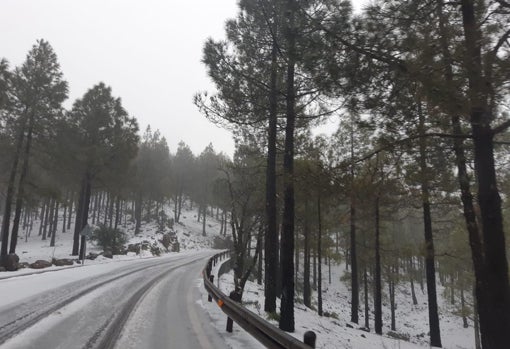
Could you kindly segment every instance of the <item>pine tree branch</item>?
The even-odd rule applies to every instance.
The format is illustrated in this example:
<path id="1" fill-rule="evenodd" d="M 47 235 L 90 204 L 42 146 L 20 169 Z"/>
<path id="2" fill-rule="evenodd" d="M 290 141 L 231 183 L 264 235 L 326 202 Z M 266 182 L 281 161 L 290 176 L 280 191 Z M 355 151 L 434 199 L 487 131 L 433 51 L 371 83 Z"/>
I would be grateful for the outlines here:
<path id="1" fill-rule="evenodd" d="M 510 2 L 505 0 L 495 0 L 501 7 L 506 8 L 510 8 Z"/>
<path id="2" fill-rule="evenodd" d="M 303 14 L 307 17 L 314 23 L 323 31 L 328 35 L 336 40 L 341 44 L 346 47 L 360 54 L 393 67 L 404 73 L 408 73 L 409 70 L 405 62 L 395 57 L 381 54 L 362 47 L 360 47 L 352 43 L 341 37 L 341 36 L 325 27 L 325 26 L 305 11 L 300 5 L 299 8 Z"/>
<path id="3" fill-rule="evenodd" d="M 358 163 L 368 159 L 377 154 L 384 151 L 394 148 L 395 146 L 404 144 L 413 140 L 424 138 L 432 137 L 447 138 L 453 138 L 470 139 L 474 137 L 471 135 L 460 134 L 456 134 L 440 133 L 435 132 L 431 133 L 427 133 L 420 135 L 416 135 L 404 138 L 391 143 L 387 145 L 377 149 L 354 161 L 353 163 Z"/>
<path id="4" fill-rule="evenodd" d="M 493 136 L 502 132 L 506 131 L 510 126 L 510 120 L 507 120 L 498 126 L 493 129 L 492 132 Z"/>

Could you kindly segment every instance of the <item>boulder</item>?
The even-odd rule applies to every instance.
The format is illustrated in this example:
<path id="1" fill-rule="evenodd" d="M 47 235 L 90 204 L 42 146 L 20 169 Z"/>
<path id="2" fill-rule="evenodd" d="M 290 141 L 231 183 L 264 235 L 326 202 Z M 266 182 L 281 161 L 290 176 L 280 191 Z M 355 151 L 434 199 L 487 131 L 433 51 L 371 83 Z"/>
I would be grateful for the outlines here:
<path id="1" fill-rule="evenodd" d="M 16 254 L 12 253 L 12 254 L 7 255 L 6 260 L 5 266 L 4 266 L 7 271 L 15 271 L 19 269 L 19 258 Z"/>
<path id="2" fill-rule="evenodd" d="M 33 263 L 30 264 L 30 268 L 35 269 L 41 269 L 46 268 L 52 266 L 52 263 L 48 261 L 44 260 L 38 260 Z"/>
<path id="3" fill-rule="evenodd" d="M 111 251 L 107 250 L 103 252 L 103 256 L 107 258 L 112 259 L 113 257 L 113 253 Z"/>
<path id="4" fill-rule="evenodd" d="M 89 252 L 89 254 L 84 258 L 91 260 L 95 260 L 99 255 L 99 254 L 91 252 Z"/>
<path id="5" fill-rule="evenodd" d="M 168 251 L 170 246 L 172 242 L 172 238 L 170 234 L 166 233 L 167 234 L 164 234 L 161 240 L 158 241 L 165 247 L 166 251 Z"/>
<path id="6" fill-rule="evenodd" d="M 69 259 L 59 259 L 53 258 L 52 263 L 56 266 L 69 266 L 74 264 L 73 260 Z"/>
<path id="7" fill-rule="evenodd" d="M 156 245 L 152 245 L 150 246 L 150 250 L 152 254 L 152 255 L 159 256 L 161 255 L 161 250 L 157 245 L 155 246 Z"/>

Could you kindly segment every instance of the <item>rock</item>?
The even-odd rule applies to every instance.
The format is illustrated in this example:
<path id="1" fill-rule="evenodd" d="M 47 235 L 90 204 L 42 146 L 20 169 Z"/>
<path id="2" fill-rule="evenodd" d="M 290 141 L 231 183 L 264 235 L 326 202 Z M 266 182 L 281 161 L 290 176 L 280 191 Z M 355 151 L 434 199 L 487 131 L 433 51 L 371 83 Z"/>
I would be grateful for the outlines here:
<path id="1" fill-rule="evenodd" d="M 14 271 L 18 270 L 19 266 L 19 257 L 15 254 L 14 253 L 12 254 L 7 255 L 6 259 L 5 268 L 8 271 Z"/>
<path id="2" fill-rule="evenodd" d="M 156 256 L 160 256 L 161 254 L 161 250 L 157 245 L 155 246 L 156 245 L 151 245 L 150 248 L 151 253 Z"/>
<path id="3" fill-rule="evenodd" d="M 361 337 L 365 338 L 367 337 L 363 334 L 361 334 Z"/>
<path id="4" fill-rule="evenodd" d="M 410 339 L 410 335 L 406 333 L 401 333 L 393 331 L 388 331 L 387 334 L 390 337 L 401 340 L 405 341 L 409 341 Z"/>
<path id="5" fill-rule="evenodd" d="M 127 248 L 127 252 L 132 252 L 138 254 L 139 254 L 140 248 L 140 244 L 129 244 Z"/>
<path id="6" fill-rule="evenodd" d="M 5 267 L 1 266 L 0 267 L 0 272 L 5 272 L 6 271 Z"/>
<path id="7" fill-rule="evenodd" d="M 73 260 L 69 259 L 59 259 L 53 258 L 52 263 L 56 266 L 67 266 L 72 265 L 74 264 Z"/>
<path id="8" fill-rule="evenodd" d="M 51 265 L 53 264 L 48 261 L 44 260 L 38 260 L 31 264 L 30 263 L 30 268 L 35 269 L 41 269 L 45 268 L 53 266 Z"/>
<path id="9" fill-rule="evenodd" d="M 95 260 L 99 255 L 99 254 L 91 252 L 89 252 L 89 254 L 84 258 L 91 260 Z"/>
<path id="10" fill-rule="evenodd" d="M 103 254 L 104 257 L 111 259 L 113 258 L 113 255 L 111 251 L 107 250 L 108 251 L 104 251 Z"/>
<path id="11" fill-rule="evenodd" d="M 171 244 L 171 238 L 170 234 L 166 233 L 167 234 L 163 234 L 162 239 L 158 241 L 165 247 L 166 251 L 168 251 Z"/>
<path id="12" fill-rule="evenodd" d="M 346 326 L 346 327 L 350 328 L 354 328 L 351 324 L 347 323 Z"/>

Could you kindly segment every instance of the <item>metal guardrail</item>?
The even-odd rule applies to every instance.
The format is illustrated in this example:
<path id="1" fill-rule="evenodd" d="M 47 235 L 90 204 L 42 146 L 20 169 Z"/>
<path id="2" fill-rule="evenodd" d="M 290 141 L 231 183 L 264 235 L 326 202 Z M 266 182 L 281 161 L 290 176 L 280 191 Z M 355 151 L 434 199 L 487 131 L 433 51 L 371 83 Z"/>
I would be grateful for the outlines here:
<path id="1" fill-rule="evenodd" d="M 240 304 L 231 299 L 218 288 L 214 284 L 210 279 L 212 267 L 221 260 L 227 257 L 231 252 L 225 251 L 211 257 L 208 262 L 203 271 L 203 277 L 205 289 L 209 292 L 209 296 L 215 299 L 218 305 L 224 313 L 255 338 L 269 349 L 310 349 L 314 347 L 306 344 L 293 337 L 287 333 L 281 330 L 245 308 Z M 305 336 L 310 334 L 315 335 L 307 332 Z M 313 342 L 316 342 L 314 337 Z"/>

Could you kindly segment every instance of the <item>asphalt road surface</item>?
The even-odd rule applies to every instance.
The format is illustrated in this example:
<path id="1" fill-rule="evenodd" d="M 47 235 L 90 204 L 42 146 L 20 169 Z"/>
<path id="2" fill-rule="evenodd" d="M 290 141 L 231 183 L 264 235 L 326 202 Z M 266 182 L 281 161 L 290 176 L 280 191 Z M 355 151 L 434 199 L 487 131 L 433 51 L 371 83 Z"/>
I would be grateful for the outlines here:
<path id="1" fill-rule="evenodd" d="M 210 253 L 198 253 L 175 258 L 157 258 L 119 267 L 112 272 L 84 278 L 43 292 L 0 309 L 0 348 L 47 349 L 66 349 L 147 348 L 162 349 L 169 348 L 211 349 L 228 347 L 222 337 L 212 325 L 209 317 L 202 307 L 202 298 L 199 288 L 202 269 Z"/>

